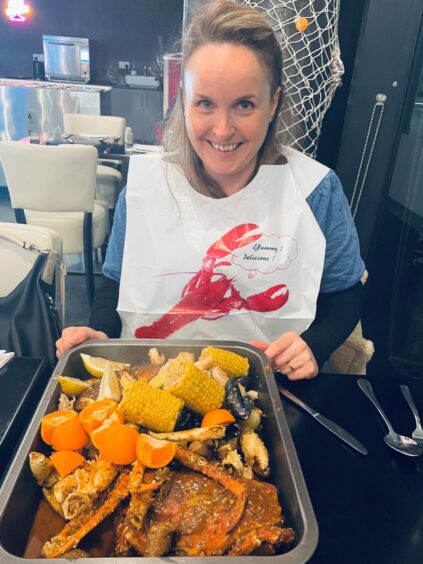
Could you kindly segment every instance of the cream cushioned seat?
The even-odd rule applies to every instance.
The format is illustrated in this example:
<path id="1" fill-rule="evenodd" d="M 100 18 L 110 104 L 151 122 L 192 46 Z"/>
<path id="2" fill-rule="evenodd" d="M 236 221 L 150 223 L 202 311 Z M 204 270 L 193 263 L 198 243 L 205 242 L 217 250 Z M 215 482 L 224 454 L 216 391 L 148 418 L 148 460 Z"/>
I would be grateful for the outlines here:
<path id="1" fill-rule="evenodd" d="M 63 254 L 80 253 L 84 247 L 83 238 L 83 228 L 84 214 L 80 212 L 64 212 L 54 214 L 54 217 L 47 213 L 29 210 L 25 210 L 25 215 L 28 221 L 31 225 L 44 226 L 59 233 L 63 240 Z M 93 216 L 93 248 L 96 249 L 102 246 L 108 233 L 108 206 L 106 202 L 97 200 L 94 205 Z"/>
<path id="2" fill-rule="evenodd" d="M 107 202 L 109 209 L 114 209 L 116 205 L 120 190 L 122 189 L 123 179 L 122 175 L 116 168 L 105 165 L 97 165 L 96 190 L 96 198 Z"/>
<path id="3" fill-rule="evenodd" d="M 5 174 L 12 205 L 18 223 L 28 223 L 53 229 L 63 238 L 63 253 L 84 253 L 84 259 L 88 298 L 91 303 L 94 292 L 93 249 L 103 246 L 108 230 L 108 216 L 107 203 L 95 201 L 97 159 L 98 153 L 94 147 L 86 145 L 69 145 L 51 146 L 28 144 L 12 141 L 1 141 L 0 146 L 0 158 Z"/>
<path id="4" fill-rule="evenodd" d="M 95 115 L 72 113 L 66 113 L 64 116 L 64 125 L 65 133 L 69 135 L 103 135 L 108 137 L 117 143 L 123 144 L 125 135 L 126 119 L 122 117 L 115 116 Z M 123 183 L 122 174 L 114 167 L 99 164 L 97 168 L 96 198 L 104 200 L 108 203 L 110 209 L 114 209 Z"/>

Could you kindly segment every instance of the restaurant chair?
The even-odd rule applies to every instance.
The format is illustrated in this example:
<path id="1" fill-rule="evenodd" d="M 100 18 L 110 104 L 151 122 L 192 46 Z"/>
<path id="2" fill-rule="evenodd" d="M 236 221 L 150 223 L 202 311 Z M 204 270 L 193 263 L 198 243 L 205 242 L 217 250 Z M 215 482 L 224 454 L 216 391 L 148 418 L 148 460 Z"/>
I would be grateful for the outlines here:
<path id="1" fill-rule="evenodd" d="M 0 281 L 0 297 L 4 297 L 10 294 L 26 276 L 34 264 L 35 258 L 30 259 L 29 253 L 17 253 L 15 246 L 9 244 L 9 240 L 16 240 L 29 246 L 33 245 L 37 249 L 43 251 L 55 251 L 58 261 L 55 268 L 55 298 L 56 306 L 62 324 L 64 324 L 65 308 L 65 270 L 61 262 L 63 246 L 61 237 L 57 232 L 45 227 L 40 226 L 7 222 L 0 222 L 0 262 L 3 266 Z"/>
<path id="2" fill-rule="evenodd" d="M 115 144 L 124 144 L 124 140 L 126 123 L 126 118 L 115 116 L 94 115 L 74 113 L 64 113 L 64 126 L 65 134 L 78 136 L 79 135 L 106 136 Z M 118 158 L 111 161 L 100 158 L 97 168 L 96 198 L 107 201 L 110 210 L 114 210 L 117 202 L 118 196 L 123 184 L 122 173 L 112 165 L 118 163 Z"/>
<path id="3" fill-rule="evenodd" d="M 63 243 L 63 254 L 83 253 L 88 300 L 91 304 L 94 292 L 93 249 L 101 248 L 105 241 L 108 231 L 108 204 L 95 199 L 97 156 L 95 147 L 80 145 L 67 145 L 51 146 L 28 144 L 12 141 L 2 141 L 0 145 L 0 161 L 4 170 L 12 204 L 17 222 L 47 227 L 54 230 L 61 236 Z"/>

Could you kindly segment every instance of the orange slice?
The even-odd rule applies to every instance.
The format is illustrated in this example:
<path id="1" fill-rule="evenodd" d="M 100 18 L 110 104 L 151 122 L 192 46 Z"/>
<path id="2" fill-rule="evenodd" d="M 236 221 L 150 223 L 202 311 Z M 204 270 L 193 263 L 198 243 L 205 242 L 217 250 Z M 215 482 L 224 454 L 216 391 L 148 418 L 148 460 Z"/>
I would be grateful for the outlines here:
<path id="1" fill-rule="evenodd" d="M 136 450 L 137 460 L 142 465 L 149 468 L 160 468 L 169 464 L 173 459 L 175 455 L 177 446 L 176 443 L 166 441 L 157 439 L 145 434 L 139 434 L 137 439 Z"/>
<path id="2" fill-rule="evenodd" d="M 79 418 L 84 429 L 88 433 L 90 433 L 101 426 L 105 420 L 109 418 L 117 410 L 117 403 L 113 400 L 105 398 L 107 399 L 98 400 L 90 404 L 81 411 L 79 415 Z M 122 423 L 123 423 L 123 415 L 119 415 Z"/>
<path id="3" fill-rule="evenodd" d="M 50 457 L 51 461 L 62 478 L 69 474 L 84 462 L 85 462 L 85 458 L 80 454 L 76 452 L 68 450 L 64 450 L 53 453 Z"/>
<path id="4" fill-rule="evenodd" d="M 75 417 L 70 417 L 55 427 L 53 430 L 51 438 L 51 444 L 54 449 L 58 451 L 63 450 L 77 450 L 85 446 L 89 440 L 89 437 L 83 428 L 81 423 L 76 413 L 75 412 Z"/>
<path id="5" fill-rule="evenodd" d="M 231 412 L 225 409 L 221 408 L 222 409 L 215 409 L 208 412 L 203 418 L 201 423 L 201 427 L 209 427 L 217 425 L 226 425 L 231 423 L 235 421 L 235 417 L 233 416 Z"/>
<path id="6" fill-rule="evenodd" d="M 46 415 L 42 418 L 41 425 L 41 436 L 43 440 L 46 444 L 51 445 L 52 443 L 52 435 L 55 428 L 62 423 L 70 419 L 75 418 L 78 416 L 76 412 L 71 410 L 64 410 L 60 411 L 54 411 Z"/>
<path id="7" fill-rule="evenodd" d="M 136 458 L 136 446 L 138 434 L 137 430 L 133 427 L 112 420 L 108 420 L 100 427 L 91 433 L 90 437 L 94 445 L 99 451 L 100 457 L 115 464 L 123 465 L 132 463 Z"/>

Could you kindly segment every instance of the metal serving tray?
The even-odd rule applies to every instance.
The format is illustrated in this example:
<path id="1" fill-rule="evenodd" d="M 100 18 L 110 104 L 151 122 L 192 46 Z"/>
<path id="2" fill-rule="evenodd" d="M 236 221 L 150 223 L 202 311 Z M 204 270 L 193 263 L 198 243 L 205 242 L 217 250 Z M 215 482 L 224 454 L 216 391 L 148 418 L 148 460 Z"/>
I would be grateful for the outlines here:
<path id="1" fill-rule="evenodd" d="M 277 486 L 286 524 L 296 531 L 296 544 L 288 553 L 268 557 L 250 556 L 241 558 L 247 564 L 261 564 L 268 560 L 280 564 L 298 564 L 306 562 L 314 552 L 318 538 L 318 529 L 315 517 L 269 363 L 266 356 L 256 348 L 240 342 L 230 341 L 213 341 L 213 345 L 231 350 L 248 358 L 251 366 L 250 373 L 259 394 L 257 404 L 266 414 L 263 423 L 263 437 L 269 451 L 271 471 L 271 481 Z M 39 434 L 40 421 L 45 414 L 56 409 L 60 389 L 56 380 L 51 378 L 0 490 L 0 564 L 13 564 L 35 562 L 45 562 L 45 560 L 24 558 L 23 554 L 39 502 L 42 496 L 41 489 L 36 483 L 29 469 L 28 455 L 31 450 L 46 451 Z M 117 340 L 89 341 L 65 353 L 54 370 L 53 377 L 60 374 L 72 377 L 88 378 L 80 357 L 80 352 L 129 363 L 148 362 L 148 349 L 155 345 L 169 359 L 181 351 L 195 352 L 197 358 L 203 346 L 211 345 L 211 341 L 191 340 Z M 78 559 L 78 564 L 122 564 L 171 562 L 176 564 L 239 563 L 239 558 L 217 557 L 108 558 L 103 557 L 92 559 L 84 558 Z M 59 558 L 54 561 L 65 563 L 70 560 Z"/>

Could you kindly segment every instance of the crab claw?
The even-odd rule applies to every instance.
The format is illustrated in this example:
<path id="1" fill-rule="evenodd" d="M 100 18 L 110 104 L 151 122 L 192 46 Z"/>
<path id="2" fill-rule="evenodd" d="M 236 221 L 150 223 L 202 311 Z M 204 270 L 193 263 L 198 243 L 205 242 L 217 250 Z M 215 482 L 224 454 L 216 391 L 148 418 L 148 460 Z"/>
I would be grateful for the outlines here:
<path id="1" fill-rule="evenodd" d="M 285 284 L 280 284 L 270 288 L 263 292 L 246 297 L 245 304 L 246 302 L 245 308 L 249 310 L 261 312 L 275 311 L 282 307 L 288 301 L 289 295 L 289 290 Z"/>
<path id="2" fill-rule="evenodd" d="M 241 224 L 233 228 L 210 246 L 206 256 L 218 259 L 227 256 L 236 250 L 249 244 L 260 238 L 262 235 L 262 231 L 257 231 L 254 235 L 252 232 L 260 229 L 256 224 L 244 223 L 246 224 Z"/>

